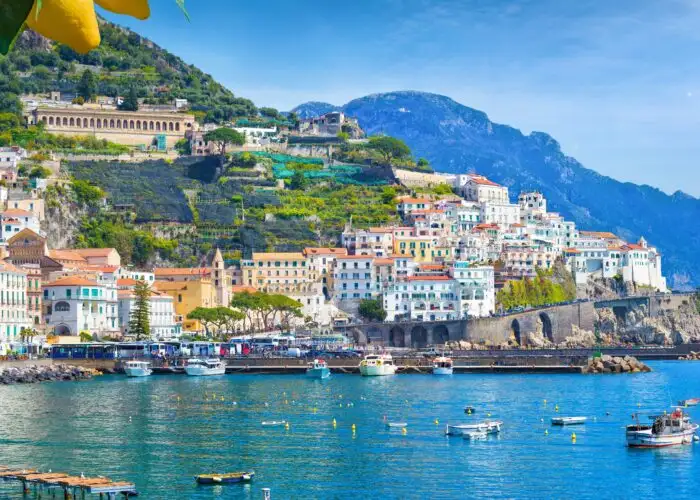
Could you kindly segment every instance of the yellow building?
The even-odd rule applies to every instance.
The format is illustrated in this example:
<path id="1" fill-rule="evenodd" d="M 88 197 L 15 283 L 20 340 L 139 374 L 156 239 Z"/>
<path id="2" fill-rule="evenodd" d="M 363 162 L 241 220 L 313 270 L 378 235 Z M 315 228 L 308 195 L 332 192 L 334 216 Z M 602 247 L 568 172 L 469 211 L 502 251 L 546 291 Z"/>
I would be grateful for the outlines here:
<path id="1" fill-rule="evenodd" d="M 203 328 L 199 321 L 187 319 L 187 315 L 193 310 L 198 307 L 206 307 L 204 308 L 216 307 L 217 303 L 217 292 L 215 287 L 212 282 L 209 274 L 199 275 L 196 279 L 178 281 L 172 280 L 168 281 L 156 279 L 155 288 L 159 291 L 163 292 L 173 297 L 176 320 L 177 323 L 182 323 L 182 331 L 202 331 Z"/>
<path id="2" fill-rule="evenodd" d="M 394 236 L 394 257 L 412 257 L 416 263 L 432 262 L 434 257 L 433 238 L 429 237 L 405 236 Z"/>
<path id="3" fill-rule="evenodd" d="M 253 253 L 252 258 L 241 261 L 242 284 L 254 287 L 261 291 L 272 293 L 292 294 L 305 293 L 311 291 L 316 280 L 316 275 L 310 267 L 307 258 L 301 253 L 295 252 L 287 253 Z"/>

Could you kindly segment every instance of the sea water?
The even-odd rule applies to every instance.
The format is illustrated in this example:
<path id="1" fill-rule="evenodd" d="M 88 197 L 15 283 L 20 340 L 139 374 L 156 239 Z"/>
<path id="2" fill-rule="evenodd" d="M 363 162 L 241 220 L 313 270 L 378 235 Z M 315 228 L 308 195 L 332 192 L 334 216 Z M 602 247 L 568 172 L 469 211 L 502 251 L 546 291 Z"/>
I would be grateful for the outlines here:
<path id="1" fill-rule="evenodd" d="M 700 487 L 700 443 L 661 450 L 635 450 L 625 447 L 624 428 L 637 410 L 664 411 L 681 399 L 700 396 L 700 362 L 654 362 L 652 373 L 623 375 L 469 374 L 442 377 L 418 374 L 371 378 L 335 374 L 325 380 L 312 380 L 300 375 L 232 375 L 215 377 L 157 376 L 139 379 L 105 375 L 86 382 L 63 382 L 0 387 L 0 464 L 134 481 L 142 499 L 262 498 L 262 488 L 271 488 L 272 499 L 433 498 L 696 498 Z M 487 418 L 503 420 L 502 434 L 473 442 L 444 435 L 445 424 L 472 423 Z M 255 470 L 255 481 L 246 485 L 196 486 L 196 474 Z M 550 418 L 557 416 L 588 416 L 585 426 L 551 427 Z M 0 482 L 0 499 L 23 498 L 19 484 Z M 262 421 L 287 420 L 290 428 L 261 426 Z M 407 422 L 406 432 L 388 428 L 385 422 Z M 464 415 L 466 404 L 477 409 L 473 415 Z M 700 422 L 699 407 L 688 411 Z"/>

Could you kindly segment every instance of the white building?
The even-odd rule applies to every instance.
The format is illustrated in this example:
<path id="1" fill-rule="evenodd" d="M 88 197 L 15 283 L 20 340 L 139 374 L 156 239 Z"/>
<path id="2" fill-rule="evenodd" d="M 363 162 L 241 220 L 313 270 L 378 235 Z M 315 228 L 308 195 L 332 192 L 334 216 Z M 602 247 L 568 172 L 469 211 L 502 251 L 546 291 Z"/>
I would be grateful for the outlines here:
<path id="1" fill-rule="evenodd" d="M 10 169 L 15 170 L 18 168 L 20 160 L 26 159 L 28 155 L 26 150 L 17 146 L 12 146 L 10 147 L 0 147 L 0 169 Z"/>
<path id="2" fill-rule="evenodd" d="M 495 291 L 494 268 L 491 266 L 472 266 L 466 262 L 454 262 L 449 269 L 449 274 L 458 284 L 459 295 L 461 300 L 461 312 L 471 317 L 484 317 L 492 315 L 495 311 Z"/>
<path id="3" fill-rule="evenodd" d="M 346 229 L 341 236 L 341 243 L 349 252 L 354 254 L 373 255 L 380 257 L 384 257 L 391 254 L 393 246 L 393 228 L 387 227 L 385 228 L 353 229 Z"/>
<path id="4" fill-rule="evenodd" d="M 491 202 L 490 201 L 481 203 L 481 221 L 484 223 L 491 223 L 506 227 L 509 225 L 520 223 L 520 206 L 517 204 L 513 204 L 506 202 L 495 201 Z"/>
<path id="5" fill-rule="evenodd" d="M 342 301 L 351 300 L 369 299 L 373 297 L 374 293 L 374 284 L 375 280 L 374 273 L 373 256 L 355 255 L 349 255 L 347 256 L 338 256 L 335 261 L 335 266 L 333 272 L 333 283 L 334 297 Z"/>
<path id="6" fill-rule="evenodd" d="M 155 290 L 151 290 L 151 294 L 149 302 L 149 318 L 151 337 L 153 339 L 164 340 L 176 338 L 181 334 L 181 325 L 177 324 L 175 320 L 174 300 L 173 297 L 163 292 L 159 292 Z M 118 300 L 119 322 L 122 335 L 128 335 L 129 321 L 132 313 L 135 309 L 137 299 L 132 286 L 131 288 L 121 289 L 118 292 Z M 136 283 L 134 280 L 120 280 L 120 288 L 124 286 L 125 281 Z"/>
<path id="7" fill-rule="evenodd" d="M 492 203 L 509 204 L 508 188 L 500 185 L 490 180 L 483 176 L 474 174 L 469 176 L 465 183 L 461 188 L 460 194 L 468 201 L 472 201 L 480 203 L 488 202 Z"/>
<path id="8" fill-rule="evenodd" d="M 32 322 L 28 313 L 27 286 L 27 274 L 8 262 L 0 260 L 0 354 L 4 355 L 11 347 L 10 343 L 20 343 L 20 333 L 23 328 L 32 328 Z"/>
<path id="9" fill-rule="evenodd" d="M 245 144 L 248 146 L 264 146 L 270 144 L 271 140 L 277 137 L 278 133 L 277 127 L 233 127 L 233 129 L 245 136 Z"/>
<path id="10" fill-rule="evenodd" d="M 383 294 L 383 305 L 387 315 L 386 321 L 408 320 L 417 321 L 437 321 L 459 319 L 463 317 L 458 282 L 448 276 L 410 276 L 386 288 Z"/>
<path id="11" fill-rule="evenodd" d="M 68 276 L 43 285 L 43 301 L 45 313 L 45 322 L 49 330 L 53 330 L 56 335 L 69 335 L 76 336 L 85 331 L 98 336 L 113 335 L 119 332 L 117 304 L 118 299 L 116 287 L 108 287 L 93 280 L 78 276 Z"/>
<path id="12" fill-rule="evenodd" d="M 0 213 L 0 241 L 6 241 L 24 229 L 29 229 L 38 234 L 43 234 L 40 228 L 39 218 L 33 213 L 25 210 L 17 209 L 7 209 Z"/>

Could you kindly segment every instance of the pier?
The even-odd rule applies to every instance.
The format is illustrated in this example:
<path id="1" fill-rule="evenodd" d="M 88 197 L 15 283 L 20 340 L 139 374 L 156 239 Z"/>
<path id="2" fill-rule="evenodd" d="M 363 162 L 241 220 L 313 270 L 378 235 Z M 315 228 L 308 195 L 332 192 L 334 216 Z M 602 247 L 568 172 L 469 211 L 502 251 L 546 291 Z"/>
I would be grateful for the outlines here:
<path id="1" fill-rule="evenodd" d="M 118 495 L 123 495 L 125 499 L 138 494 L 134 483 L 121 481 L 114 481 L 102 476 L 93 477 L 77 476 L 72 476 L 66 473 L 56 472 L 46 472 L 42 473 L 34 469 L 18 469 L 0 465 L 0 479 L 4 481 L 15 481 L 21 483 L 22 490 L 25 495 L 34 492 L 35 498 L 42 498 L 43 494 L 55 499 L 57 492 L 61 493 L 64 500 L 71 500 L 79 497 L 84 498 L 87 494 L 98 495 L 100 499 L 116 499 Z"/>

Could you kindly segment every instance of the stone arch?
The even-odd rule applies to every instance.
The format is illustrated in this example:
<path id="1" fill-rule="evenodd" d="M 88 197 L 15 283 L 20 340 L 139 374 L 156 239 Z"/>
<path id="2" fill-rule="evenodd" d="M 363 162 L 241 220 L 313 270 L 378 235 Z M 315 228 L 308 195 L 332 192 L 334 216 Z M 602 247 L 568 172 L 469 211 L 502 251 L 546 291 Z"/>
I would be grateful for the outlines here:
<path id="1" fill-rule="evenodd" d="M 162 131 L 167 131 L 167 122 L 163 121 L 162 124 Z"/>
<path id="2" fill-rule="evenodd" d="M 390 346 L 395 347 L 405 347 L 405 332 L 401 327 L 397 326 L 393 326 L 390 330 L 389 335 L 389 340 Z"/>
<path id="3" fill-rule="evenodd" d="M 40 121 L 45 122 L 43 123 L 47 123 L 47 118 L 46 116 L 42 116 L 40 119 Z"/>
<path id="4" fill-rule="evenodd" d="M 150 121 L 149 124 L 149 130 L 154 130 L 154 126 L 155 126 L 153 121 Z"/>
<path id="5" fill-rule="evenodd" d="M 71 335 L 71 331 L 70 327 L 64 324 L 60 324 L 55 327 L 54 331 L 56 335 L 63 336 L 69 336 Z"/>
<path id="6" fill-rule="evenodd" d="M 539 317 L 542 322 L 543 328 L 542 330 L 543 336 L 551 342 L 554 343 L 552 324 L 551 320 L 549 316 L 546 312 L 540 312 Z"/>
<path id="7" fill-rule="evenodd" d="M 111 128 L 115 128 L 115 121 L 114 119 L 110 119 L 109 126 Z"/>
<path id="8" fill-rule="evenodd" d="M 411 347 L 416 348 L 425 347 L 428 342 L 428 334 L 426 328 L 421 325 L 417 325 L 412 328 L 411 333 Z"/>
<path id="9" fill-rule="evenodd" d="M 94 118 L 91 118 L 90 121 L 90 128 L 94 128 L 95 126 L 95 122 Z"/>
<path id="10" fill-rule="evenodd" d="M 99 117 L 96 121 L 96 128 L 102 128 L 102 121 Z"/>
<path id="11" fill-rule="evenodd" d="M 139 130 L 141 129 L 141 122 L 142 121 L 138 120 L 136 122 L 136 129 Z"/>
<path id="12" fill-rule="evenodd" d="M 88 128 L 88 120 L 87 118 L 83 118 L 83 128 Z"/>
<path id="13" fill-rule="evenodd" d="M 173 122 L 169 122 L 169 131 L 174 131 L 174 124 Z"/>
<path id="14" fill-rule="evenodd" d="M 156 131 L 160 131 L 161 129 L 161 127 L 160 122 L 156 122 L 155 125 L 156 128 L 155 129 Z"/>
<path id="15" fill-rule="evenodd" d="M 69 121 L 69 126 L 73 127 L 74 125 L 75 127 L 75 120 L 72 116 Z"/>
<path id="16" fill-rule="evenodd" d="M 175 131 L 179 132 L 180 130 L 180 126 L 179 122 L 176 122 L 175 125 Z"/>
<path id="17" fill-rule="evenodd" d="M 383 343 L 384 337 L 383 339 L 383 334 L 380 328 L 372 326 L 366 329 L 366 335 L 368 343 Z"/>
<path id="18" fill-rule="evenodd" d="M 130 120 L 129 123 L 129 129 L 134 129 L 135 123 L 134 125 L 134 120 Z"/>
<path id="19" fill-rule="evenodd" d="M 517 345 L 522 346 L 521 328 L 518 319 L 513 319 L 510 326 L 511 328 L 512 334 L 516 341 Z"/>
<path id="20" fill-rule="evenodd" d="M 624 325 L 626 324 L 626 318 L 627 312 L 628 310 L 626 306 L 613 306 L 612 309 L 615 316 L 619 324 Z"/>
<path id="21" fill-rule="evenodd" d="M 444 325 L 440 324 L 433 328 L 433 344 L 446 344 L 449 340 L 449 332 L 448 328 Z"/>
<path id="22" fill-rule="evenodd" d="M 366 345 L 367 343 L 367 337 L 363 331 L 361 329 L 357 328 L 353 328 L 350 332 L 352 338 L 355 343 L 361 345 Z"/>
<path id="23" fill-rule="evenodd" d="M 67 117 L 63 117 L 62 122 L 63 126 L 68 126 L 68 119 Z"/>
<path id="24" fill-rule="evenodd" d="M 52 116 L 50 116 L 48 121 L 49 125 L 54 125 L 54 117 Z"/>

